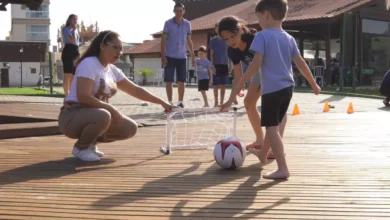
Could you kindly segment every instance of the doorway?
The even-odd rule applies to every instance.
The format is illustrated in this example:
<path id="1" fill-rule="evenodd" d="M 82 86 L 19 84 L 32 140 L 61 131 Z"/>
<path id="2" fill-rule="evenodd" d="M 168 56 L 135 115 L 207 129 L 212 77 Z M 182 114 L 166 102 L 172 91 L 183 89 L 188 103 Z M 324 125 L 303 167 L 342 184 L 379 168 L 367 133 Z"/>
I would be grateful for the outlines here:
<path id="1" fill-rule="evenodd" d="M 0 87 L 9 87 L 9 69 L 1 69 L 1 83 Z"/>

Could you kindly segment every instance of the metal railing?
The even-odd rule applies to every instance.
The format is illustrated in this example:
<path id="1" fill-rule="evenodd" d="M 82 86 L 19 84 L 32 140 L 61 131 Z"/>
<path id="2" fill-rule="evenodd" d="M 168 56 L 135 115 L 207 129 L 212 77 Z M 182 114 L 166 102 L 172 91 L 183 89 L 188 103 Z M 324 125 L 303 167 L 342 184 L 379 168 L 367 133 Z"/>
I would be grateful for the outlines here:
<path id="1" fill-rule="evenodd" d="M 47 11 L 27 11 L 26 14 L 26 18 L 41 19 L 48 19 L 49 17 L 49 12 Z"/>
<path id="2" fill-rule="evenodd" d="M 27 36 L 26 37 L 28 41 L 44 41 L 49 40 L 49 33 L 47 32 L 26 32 Z"/>

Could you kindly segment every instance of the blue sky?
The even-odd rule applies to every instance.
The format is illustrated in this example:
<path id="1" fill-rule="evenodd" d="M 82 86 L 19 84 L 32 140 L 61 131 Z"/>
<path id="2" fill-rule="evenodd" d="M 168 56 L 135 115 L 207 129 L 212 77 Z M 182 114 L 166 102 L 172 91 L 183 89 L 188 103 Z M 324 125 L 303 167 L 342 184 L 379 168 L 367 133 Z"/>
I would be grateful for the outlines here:
<path id="1" fill-rule="evenodd" d="M 162 30 L 165 21 L 174 15 L 173 12 L 174 1 L 170 0 L 143 0 L 139 1 L 131 0 L 111 0 L 106 2 L 94 0 L 51 0 L 50 11 L 51 24 L 50 29 L 51 45 L 56 44 L 57 30 L 66 20 L 69 14 L 73 13 L 79 15 L 79 23 L 83 20 L 85 25 L 93 24 L 97 21 L 101 31 L 106 29 L 110 29 L 117 32 L 121 35 L 123 41 L 128 42 L 141 42 L 146 39 L 152 39 L 150 34 Z M 0 12 L 0 40 L 4 40 L 11 28 L 11 8 L 9 4 L 6 12 Z"/>

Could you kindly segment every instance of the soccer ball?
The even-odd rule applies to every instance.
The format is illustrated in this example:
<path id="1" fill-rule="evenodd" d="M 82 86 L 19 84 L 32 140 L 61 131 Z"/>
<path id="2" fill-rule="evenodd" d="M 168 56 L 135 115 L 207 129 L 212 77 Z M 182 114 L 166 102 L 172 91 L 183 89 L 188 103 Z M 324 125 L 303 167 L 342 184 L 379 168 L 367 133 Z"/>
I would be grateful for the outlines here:
<path id="1" fill-rule="evenodd" d="M 241 167 L 245 159 L 246 155 L 246 151 L 244 146 L 242 142 L 237 139 L 233 137 L 229 137 L 221 140 L 217 143 L 214 149 L 214 158 L 217 164 L 223 168 L 228 169 L 235 169 Z"/>

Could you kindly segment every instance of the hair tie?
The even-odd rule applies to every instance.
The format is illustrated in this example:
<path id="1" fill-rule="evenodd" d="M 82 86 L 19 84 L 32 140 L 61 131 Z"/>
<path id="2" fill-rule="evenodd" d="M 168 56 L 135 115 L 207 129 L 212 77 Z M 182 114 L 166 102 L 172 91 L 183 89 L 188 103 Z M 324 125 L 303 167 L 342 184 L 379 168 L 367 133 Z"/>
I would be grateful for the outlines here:
<path id="1" fill-rule="evenodd" d="M 104 41 L 109 34 L 113 32 L 109 31 L 108 32 L 103 38 L 102 43 L 104 43 Z"/>

